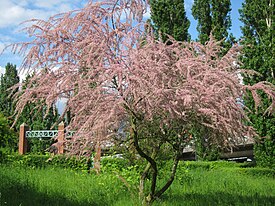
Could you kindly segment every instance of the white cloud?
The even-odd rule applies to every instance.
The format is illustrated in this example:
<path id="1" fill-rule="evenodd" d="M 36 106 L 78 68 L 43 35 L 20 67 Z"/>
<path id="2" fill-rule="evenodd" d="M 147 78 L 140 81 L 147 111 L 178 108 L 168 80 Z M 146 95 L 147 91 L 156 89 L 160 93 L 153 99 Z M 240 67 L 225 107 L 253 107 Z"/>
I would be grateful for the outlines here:
<path id="1" fill-rule="evenodd" d="M 12 1 L 8 0 L 7 0 L 3 2 L 0 8 L 0 28 L 10 27 L 15 26 L 20 23 L 20 22 L 25 20 L 29 17 L 33 15 L 35 11 L 32 10 L 13 3 Z"/>
<path id="2" fill-rule="evenodd" d="M 21 28 L 30 25 L 28 22 L 28 24 L 20 25 L 20 23 L 30 19 L 42 19 L 47 20 L 51 16 L 60 13 L 79 8 L 88 2 L 88 0 L 0 0 L 0 55 L 5 46 L 16 42 L 27 41 L 28 36 L 27 38 L 26 34 L 21 32 Z M 22 59 L 17 56 L 10 53 L 10 50 L 6 50 L 0 57 L 0 65 L 3 66 L 8 62 L 12 62 L 20 66 Z"/>
<path id="3" fill-rule="evenodd" d="M 11 43 L 13 40 L 14 42 L 14 38 L 11 37 L 11 36 L 0 34 L 0 53 L 1 55 L 5 47 Z"/>
<path id="4" fill-rule="evenodd" d="M 0 28 L 10 27 L 14 27 L 23 21 L 34 18 L 42 19 L 46 19 L 52 15 L 62 12 L 74 9 L 80 4 L 81 0 L 73 0 L 75 1 L 67 0 L 5 0 L 1 0 L 0 15 Z"/>
<path id="5" fill-rule="evenodd" d="M 5 68 L 0 66 L 0 76 L 5 73 Z"/>

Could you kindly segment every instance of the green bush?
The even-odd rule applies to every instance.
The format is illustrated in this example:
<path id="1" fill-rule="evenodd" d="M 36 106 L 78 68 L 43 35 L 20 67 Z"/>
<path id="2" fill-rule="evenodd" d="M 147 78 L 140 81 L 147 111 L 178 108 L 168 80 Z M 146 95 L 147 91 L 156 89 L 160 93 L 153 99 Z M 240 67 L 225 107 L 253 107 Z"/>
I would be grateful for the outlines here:
<path id="1" fill-rule="evenodd" d="M 140 175 L 143 169 L 142 165 L 140 164 L 132 164 L 132 162 L 127 159 L 118 158 L 106 157 L 101 159 L 101 172 L 105 174 L 114 174 L 116 175 L 125 182 L 125 181 L 130 185 L 137 185 L 139 180 Z"/>
<path id="2" fill-rule="evenodd" d="M 73 170 L 88 170 L 87 158 L 85 157 L 78 157 L 61 155 L 51 156 L 47 154 L 45 155 L 40 155 L 34 154 L 22 155 L 15 154 L 11 155 L 2 155 L 2 163 L 10 164 L 18 166 L 24 166 L 36 168 L 43 168 L 49 166 L 59 167 L 64 168 L 69 168 Z"/>
<path id="3" fill-rule="evenodd" d="M 9 123 L 5 116 L 4 115 L 0 113 L 0 148 L 4 148 L 8 150 L 9 150 L 10 153 L 16 150 L 17 150 L 18 139 L 18 135 L 14 131 L 13 129 L 10 129 Z"/>
<path id="4" fill-rule="evenodd" d="M 44 154 L 42 155 L 46 154 L 46 149 L 48 149 L 54 142 L 54 141 L 50 139 L 45 139 L 47 140 L 43 139 L 33 138 L 28 138 L 28 142 L 29 152 L 33 154 Z"/>
<path id="5" fill-rule="evenodd" d="M 220 168 L 228 168 L 237 167 L 241 167 L 248 164 L 244 163 L 239 163 L 224 161 L 209 161 L 211 162 L 203 161 L 185 161 L 183 162 L 179 162 L 181 163 L 179 164 L 188 169 L 197 169 L 208 170 Z"/>
<path id="6" fill-rule="evenodd" d="M 260 143 L 254 145 L 254 152 L 257 165 L 263 167 L 268 167 L 274 169 L 275 169 L 275 138 L 268 138 L 266 139 L 265 139 Z"/>

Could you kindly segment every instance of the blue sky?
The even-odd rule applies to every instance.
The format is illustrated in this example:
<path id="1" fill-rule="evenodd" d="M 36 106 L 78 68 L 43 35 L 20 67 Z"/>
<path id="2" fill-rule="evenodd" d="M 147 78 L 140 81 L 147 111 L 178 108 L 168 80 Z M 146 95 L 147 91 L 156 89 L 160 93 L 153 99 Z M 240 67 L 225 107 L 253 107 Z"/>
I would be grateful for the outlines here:
<path id="1" fill-rule="evenodd" d="M 88 0 L 0 0 L 0 53 L 6 44 L 7 45 L 11 43 L 25 41 L 29 41 L 26 35 L 19 30 L 23 28 L 22 27 L 21 22 L 33 18 L 46 19 L 54 14 L 63 12 L 83 7 Z M 241 7 L 243 0 L 231 0 L 232 8 L 231 14 L 232 22 L 232 27 L 230 32 L 236 37 L 239 38 L 241 35 L 240 27 L 241 23 L 239 20 L 239 16 L 238 9 Z M 22 61 L 22 57 L 13 54 L 9 51 L 5 51 L 0 57 L 0 73 L 3 73 L 5 65 L 9 62 L 15 64 L 19 67 Z M 185 6 L 188 18 L 192 22 L 189 29 L 192 39 L 196 39 L 197 37 L 196 22 L 193 18 L 191 14 L 191 8 L 194 0 L 185 0 Z"/>

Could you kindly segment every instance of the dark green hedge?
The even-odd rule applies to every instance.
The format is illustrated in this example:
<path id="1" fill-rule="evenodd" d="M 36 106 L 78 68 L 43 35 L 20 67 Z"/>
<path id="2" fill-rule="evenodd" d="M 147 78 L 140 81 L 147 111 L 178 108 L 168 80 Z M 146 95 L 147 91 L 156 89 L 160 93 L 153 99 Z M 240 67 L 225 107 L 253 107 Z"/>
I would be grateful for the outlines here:
<path id="1" fill-rule="evenodd" d="M 92 164 L 87 161 L 89 160 L 85 157 L 72 157 L 61 155 L 52 156 L 45 154 L 47 155 L 37 155 L 33 154 L 25 155 L 11 154 L 13 155 L 6 154 L 0 153 L 0 161 L 1 163 L 10 164 L 18 166 L 25 166 L 29 167 L 40 168 L 48 166 L 53 166 L 57 167 L 68 168 L 76 170 L 88 170 L 90 166 L 92 168 Z"/>

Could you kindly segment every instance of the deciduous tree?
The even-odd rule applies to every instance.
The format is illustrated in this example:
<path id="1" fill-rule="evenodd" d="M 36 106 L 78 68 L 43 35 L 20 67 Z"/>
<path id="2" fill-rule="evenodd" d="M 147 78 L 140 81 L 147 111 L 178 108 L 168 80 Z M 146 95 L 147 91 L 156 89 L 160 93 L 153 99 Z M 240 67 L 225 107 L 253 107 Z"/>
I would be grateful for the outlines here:
<path id="1" fill-rule="evenodd" d="M 47 107 L 43 107 L 44 103 L 45 102 L 29 102 L 25 107 L 21 114 L 20 115 L 19 119 L 18 119 L 16 127 L 19 129 L 19 128 L 22 123 L 26 123 L 32 131 L 33 130 L 48 130 L 52 128 L 56 123 L 58 120 L 59 115 L 57 109 L 55 105 L 52 105 L 49 109 L 49 111 L 47 111 Z M 23 80 L 23 83 L 22 92 L 24 92 L 24 90 L 33 86 L 36 83 L 33 83 L 33 85 L 30 85 L 30 80 L 33 75 L 34 74 L 30 75 L 27 75 L 25 80 Z"/>
<path id="2" fill-rule="evenodd" d="M 222 46 L 225 48 L 222 54 L 225 54 L 227 50 L 231 47 L 234 40 L 233 36 L 228 34 L 228 30 L 231 26 L 231 21 L 230 17 L 231 5 L 230 0 L 195 0 L 192 9 L 192 14 L 198 22 L 197 29 L 199 33 L 199 41 L 204 44 L 209 39 L 211 31 L 216 40 L 224 40 Z"/>
<path id="3" fill-rule="evenodd" d="M 10 128 L 10 123 L 5 116 L 1 113 L 0 114 L 0 149 L 4 148 L 4 150 L 11 152 L 15 151 L 17 148 L 18 139 L 18 135 L 14 132 L 14 130 Z"/>
<path id="4" fill-rule="evenodd" d="M 16 111 L 19 115 L 27 103 L 43 100 L 49 108 L 61 97 L 66 97 L 68 101 L 66 106 L 73 115 L 69 128 L 78 130 L 71 141 L 72 153 L 78 150 L 83 151 L 93 143 L 109 141 L 122 122 L 127 122 L 130 136 L 139 155 L 146 160 L 148 164 L 141 175 L 140 188 L 140 196 L 150 203 L 162 195 L 173 182 L 178 164 L 183 148 L 191 141 L 192 128 L 196 125 L 208 128 L 213 132 L 211 141 L 224 145 L 230 146 L 243 141 L 245 135 L 252 137 L 256 135 L 253 129 L 244 124 L 247 116 L 237 99 L 246 94 L 248 89 L 254 93 L 258 90 L 263 90 L 272 100 L 272 106 L 274 106 L 275 92 L 274 86 L 267 82 L 260 82 L 254 85 L 241 85 L 238 77 L 239 69 L 233 64 L 238 53 L 238 47 L 233 47 L 223 58 L 219 57 L 220 45 L 211 38 L 205 46 L 195 42 L 188 43 L 175 41 L 171 37 L 171 46 L 156 40 L 153 34 L 148 34 L 144 37 L 144 25 L 141 20 L 147 6 L 143 0 L 118 0 L 103 2 L 90 2 L 82 9 L 54 16 L 47 21 L 37 20 L 26 30 L 33 40 L 28 43 L 14 45 L 14 51 L 24 52 L 25 58 L 22 67 L 37 70 L 31 81 L 35 81 L 35 87 L 27 87 L 23 94 L 18 93 Z M 157 157 L 159 149 L 165 143 L 171 145 L 174 163 L 171 169 L 171 173 L 164 185 L 158 185 L 158 170 Z M 140 135 L 144 128 L 142 124 L 148 122 L 158 126 L 155 133 L 148 132 L 148 137 L 152 150 L 144 150 L 141 143 Z M 143 195 L 146 176 L 150 176 L 150 189 L 148 194 Z M 105 129 L 106 135 L 96 135 Z M 48 68 L 46 73 L 38 68 Z M 256 97 L 256 106 L 261 102 Z M 141 42 L 146 37 L 146 45 Z"/>
<path id="5" fill-rule="evenodd" d="M 190 39 L 190 35 L 188 33 L 188 29 L 190 25 L 190 21 L 187 19 L 184 4 L 184 0 L 150 0 L 151 18 L 153 22 L 153 26 L 157 36 L 160 35 L 161 39 L 165 42 L 167 39 L 167 34 L 173 36 L 173 38 L 179 41 L 186 41 Z"/>
<path id="6" fill-rule="evenodd" d="M 245 0 L 240 11 L 241 15 L 241 20 L 244 24 L 241 29 L 243 34 L 241 43 L 244 48 L 241 56 L 242 66 L 244 68 L 250 68 L 258 72 L 258 75 L 255 75 L 251 78 L 244 78 L 245 84 L 253 84 L 262 81 L 268 81 L 275 84 L 275 76 L 274 72 L 275 64 L 275 44 L 274 46 L 275 38 L 275 5 L 274 1 L 268 0 L 260 1 L 262 0 Z M 262 142 L 256 145 L 255 150 L 256 159 L 258 164 L 274 168 L 275 164 L 274 154 L 275 156 L 275 116 L 270 113 L 265 113 L 265 111 L 269 106 L 271 101 L 267 96 L 261 93 L 253 95 L 261 95 L 263 106 L 259 108 L 255 107 L 252 96 L 245 99 L 245 105 L 254 112 L 249 114 L 251 120 L 254 126 L 262 137 L 267 137 L 259 142 Z"/>
<path id="7" fill-rule="evenodd" d="M 0 90 L 0 112 L 1 112 L 7 117 L 9 117 L 10 119 L 14 112 L 14 107 L 12 99 L 11 100 L 12 93 L 17 92 L 15 91 L 11 92 L 13 91 L 7 90 L 11 87 L 19 83 L 19 77 L 17 72 L 16 65 L 14 65 L 10 63 L 8 63 L 5 68 L 5 74 L 3 75 L 1 75 Z"/>

